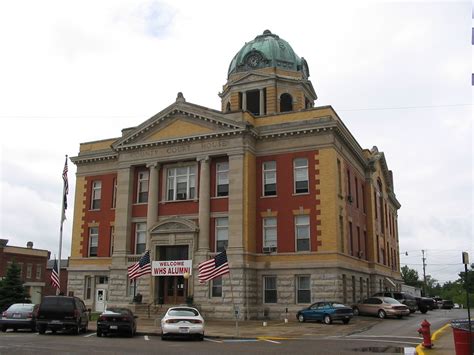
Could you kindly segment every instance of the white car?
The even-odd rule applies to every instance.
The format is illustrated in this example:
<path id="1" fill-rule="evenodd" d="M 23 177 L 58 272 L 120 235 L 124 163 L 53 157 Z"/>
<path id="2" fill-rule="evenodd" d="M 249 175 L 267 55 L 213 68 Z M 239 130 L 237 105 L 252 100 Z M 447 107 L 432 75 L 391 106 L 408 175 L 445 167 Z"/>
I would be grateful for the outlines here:
<path id="1" fill-rule="evenodd" d="M 197 309 L 192 307 L 181 306 L 179 307 L 170 307 L 161 321 L 161 338 L 164 340 L 172 336 L 187 336 L 196 337 L 200 340 L 204 340 L 204 320 L 200 313 Z"/>

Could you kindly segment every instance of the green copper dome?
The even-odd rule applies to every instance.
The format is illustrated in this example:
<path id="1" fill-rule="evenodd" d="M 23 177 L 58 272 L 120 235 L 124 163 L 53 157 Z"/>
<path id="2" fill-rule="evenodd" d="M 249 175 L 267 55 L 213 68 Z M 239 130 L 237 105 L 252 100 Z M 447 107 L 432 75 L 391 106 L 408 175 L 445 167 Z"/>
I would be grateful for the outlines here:
<path id="1" fill-rule="evenodd" d="M 305 78 L 309 77 L 309 71 L 306 61 L 296 55 L 289 43 L 282 39 L 277 34 L 272 34 L 269 30 L 265 30 L 262 35 L 258 35 L 255 39 L 245 44 L 232 60 L 229 67 L 228 76 L 234 73 L 268 67 L 275 67 L 287 70 L 298 71 L 302 72 Z"/>

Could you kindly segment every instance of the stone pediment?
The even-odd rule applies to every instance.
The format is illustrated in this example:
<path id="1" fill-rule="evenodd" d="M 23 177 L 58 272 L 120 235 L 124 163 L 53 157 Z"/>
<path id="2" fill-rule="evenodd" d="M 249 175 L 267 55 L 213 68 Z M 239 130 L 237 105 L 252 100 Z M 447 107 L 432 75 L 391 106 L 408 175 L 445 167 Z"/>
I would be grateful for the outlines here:
<path id="1" fill-rule="evenodd" d="M 196 224 L 192 221 L 184 218 L 178 217 L 172 217 L 165 220 L 159 222 L 151 228 L 150 233 L 153 234 L 159 234 L 180 233 L 193 233 L 198 232 L 198 228 Z"/>
<path id="2" fill-rule="evenodd" d="M 245 130 L 245 124 L 240 122 L 233 121 L 226 118 L 222 112 L 189 103 L 182 100 L 178 101 L 136 127 L 128 129 L 125 134 L 111 146 L 115 150 L 130 149 L 158 144 L 162 144 L 189 139 L 191 140 L 204 139 L 214 136 L 233 134 Z"/>
<path id="3" fill-rule="evenodd" d="M 273 75 L 258 73 L 248 73 L 242 77 L 232 82 L 232 85 L 244 84 L 254 82 L 270 79 L 276 77 Z"/>

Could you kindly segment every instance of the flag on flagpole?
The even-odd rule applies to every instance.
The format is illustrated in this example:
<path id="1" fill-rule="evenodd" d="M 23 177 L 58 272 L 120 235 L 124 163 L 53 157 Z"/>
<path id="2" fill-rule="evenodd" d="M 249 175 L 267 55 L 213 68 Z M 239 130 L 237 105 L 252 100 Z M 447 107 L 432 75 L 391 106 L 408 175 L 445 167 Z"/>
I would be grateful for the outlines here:
<path id="1" fill-rule="evenodd" d="M 63 197 L 62 216 L 62 221 L 63 223 L 66 218 L 67 201 L 68 187 L 68 176 L 67 178 L 68 168 L 67 160 L 68 158 L 66 154 L 66 158 L 62 176 L 64 184 L 63 185 Z"/>
<path id="2" fill-rule="evenodd" d="M 203 262 L 198 265 L 199 275 L 198 273 L 198 278 L 201 283 L 208 281 L 220 276 L 230 273 L 226 251 L 224 251 L 217 255 L 213 258 Z"/>
<path id="3" fill-rule="evenodd" d="M 143 275 L 150 274 L 151 274 L 151 270 L 150 253 L 151 252 L 147 251 L 146 252 L 139 260 L 139 261 L 132 265 L 128 267 L 128 275 L 131 281 L 132 279 L 138 278 Z"/>
<path id="4" fill-rule="evenodd" d="M 53 268 L 51 274 L 51 285 L 57 289 L 60 289 L 60 283 L 58 269 L 58 264 L 56 259 L 55 258 Z"/>

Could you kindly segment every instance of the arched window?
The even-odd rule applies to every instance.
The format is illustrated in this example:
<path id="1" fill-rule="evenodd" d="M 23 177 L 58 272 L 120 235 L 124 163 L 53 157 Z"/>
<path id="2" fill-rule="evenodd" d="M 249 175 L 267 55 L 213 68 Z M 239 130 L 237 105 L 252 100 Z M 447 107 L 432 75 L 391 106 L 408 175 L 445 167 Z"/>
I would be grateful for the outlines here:
<path id="1" fill-rule="evenodd" d="M 226 112 L 230 112 L 231 110 L 231 105 L 229 101 L 226 106 Z"/>
<path id="2" fill-rule="evenodd" d="M 293 110 L 292 97 L 290 94 L 286 93 L 285 93 L 280 96 L 280 112 L 288 112 Z"/>

